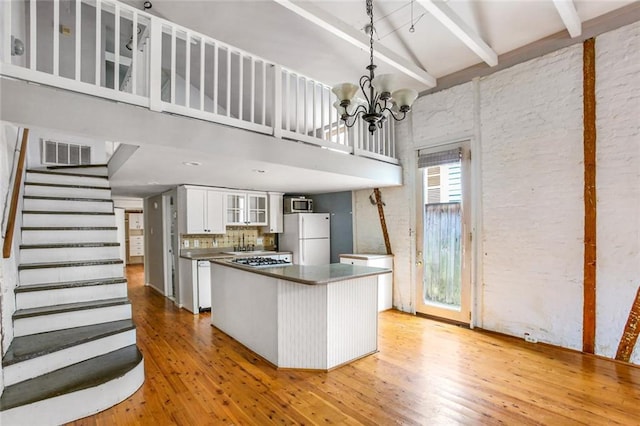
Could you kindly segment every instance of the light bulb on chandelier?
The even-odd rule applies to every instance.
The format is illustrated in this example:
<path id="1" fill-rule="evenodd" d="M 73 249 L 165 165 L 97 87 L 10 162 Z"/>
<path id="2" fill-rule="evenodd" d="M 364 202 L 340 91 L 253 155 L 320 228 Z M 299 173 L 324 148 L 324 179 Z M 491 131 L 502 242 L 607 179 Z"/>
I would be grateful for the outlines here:
<path id="1" fill-rule="evenodd" d="M 376 66 L 373 61 L 374 50 L 373 45 L 374 40 L 373 11 L 373 0 L 366 0 L 366 10 L 371 22 L 364 29 L 370 34 L 370 63 L 366 68 L 369 73 L 360 77 L 359 86 L 351 83 L 342 83 L 332 88 L 333 93 L 337 96 L 338 100 L 334 105 L 347 127 L 352 127 L 360 116 L 368 123 L 368 130 L 372 135 L 390 117 L 397 121 L 401 121 L 406 117 L 418 95 L 414 89 L 405 89 L 393 90 L 395 83 L 395 76 L 390 74 L 375 76 Z M 365 99 L 355 97 L 359 87 Z"/>

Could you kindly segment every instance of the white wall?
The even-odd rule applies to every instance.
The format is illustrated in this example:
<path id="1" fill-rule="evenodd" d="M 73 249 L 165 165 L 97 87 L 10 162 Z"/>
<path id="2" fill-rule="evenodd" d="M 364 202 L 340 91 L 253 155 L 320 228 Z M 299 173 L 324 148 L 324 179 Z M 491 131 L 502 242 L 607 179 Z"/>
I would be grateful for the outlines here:
<path id="1" fill-rule="evenodd" d="M 415 232 L 421 218 L 416 219 L 415 196 L 420 187 L 414 182 L 416 149 L 471 139 L 473 166 L 479 168 L 471 188 L 478 193 L 477 204 L 481 209 L 476 221 L 479 246 L 476 255 L 480 275 L 474 284 L 476 293 L 474 309 L 475 324 L 484 328 L 520 337 L 527 331 L 541 341 L 574 349 L 582 348 L 583 270 L 583 235 L 584 229 L 582 119 L 582 45 L 578 44 L 510 68 L 478 80 L 418 99 L 410 119 L 399 124 L 397 134 L 400 158 L 404 169 L 405 187 L 382 190 L 392 247 L 396 256 L 394 306 L 413 313 Z M 610 357 L 614 356 L 635 293 L 640 283 L 640 132 L 640 26 L 638 22 L 597 38 L 598 212 L 598 291 L 596 353 Z M 356 192 L 356 250 L 383 252 L 384 246 L 376 208 L 368 203 L 369 190 Z M 640 354 L 636 353 L 631 361 L 640 364 Z"/>
<path id="2" fill-rule="evenodd" d="M 106 141 L 98 141 L 85 137 L 67 134 L 50 130 L 44 130 L 35 128 L 30 131 L 30 142 L 28 152 L 27 164 L 29 168 L 33 168 L 44 167 L 42 160 L 42 140 L 49 140 L 66 143 L 82 145 L 91 147 L 91 164 L 106 164 L 107 160 L 106 147 Z"/>
<path id="3" fill-rule="evenodd" d="M 484 328 L 518 336 L 528 332 L 541 341 L 575 349 L 582 348 L 582 297 L 584 220 L 582 132 L 582 46 L 579 44 L 516 66 L 483 79 L 480 85 L 481 96 L 480 109 L 482 128 L 483 280 L 482 294 L 484 302 L 481 318 Z"/>
<path id="4" fill-rule="evenodd" d="M 640 22 L 600 36 L 596 41 L 596 56 L 597 156 L 597 293 L 596 352 L 607 357 L 614 357 L 634 298 L 640 284 L 640 84 Z M 631 361 L 640 365 L 640 346 L 636 345 Z"/>
<path id="5" fill-rule="evenodd" d="M 18 274 L 17 270 L 21 220 L 21 213 L 16 218 L 16 223 L 14 229 L 14 240 L 11 257 L 7 259 L 1 258 L 0 263 L 0 306 L 2 338 L 2 354 L 3 356 L 13 338 L 12 316 L 15 310 L 15 303 L 14 290 L 17 284 Z M 17 137 L 19 129 L 10 123 L 0 122 L 0 202 L 2 206 L 2 212 L 9 213 L 5 208 L 13 186 L 11 175 L 14 164 L 15 151 L 18 141 Z M 3 219 L 1 241 L 4 245 L 4 237 L 6 224 Z"/>
<path id="6" fill-rule="evenodd" d="M 114 208 L 121 208 L 127 210 L 143 210 L 144 204 L 142 198 L 130 197 L 119 197 L 116 196 L 112 197 L 114 204 Z"/>

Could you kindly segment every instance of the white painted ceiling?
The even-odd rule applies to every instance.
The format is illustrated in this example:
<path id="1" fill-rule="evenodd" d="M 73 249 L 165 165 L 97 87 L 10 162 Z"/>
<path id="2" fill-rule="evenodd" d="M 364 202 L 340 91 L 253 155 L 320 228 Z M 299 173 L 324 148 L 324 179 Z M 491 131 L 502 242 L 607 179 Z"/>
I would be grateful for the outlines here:
<path id="1" fill-rule="evenodd" d="M 153 6 L 148 12 L 280 64 L 295 71 L 331 85 L 346 81 L 356 82 L 364 72 L 369 59 L 369 50 L 354 46 L 328 30 L 313 23 L 273 0 L 250 1 L 246 0 L 151 0 Z M 171 152 L 143 144 L 142 148 L 134 154 L 114 182 L 114 192 L 120 195 L 142 196 L 157 192 L 173 184 L 184 183 L 277 190 L 288 192 L 328 192 L 366 187 L 368 182 L 315 171 L 306 174 L 283 165 L 246 163 L 238 173 L 238 161 L 216 161 L 216 167 L 198 167 L 190 169 L 180 166 L 181 162 L 193 158 L 196 153 L 178 149 Z M 498 56 L 562 31 L 570 38 L 556 4 L 572 7 L 582 23 L 635 2 L 630 0 L 432 0 L 436 4 L 448 9 L 462 21 L 472 36 L 482 40 Z M 375 46 L 385 48 L 437 78 L 449 75 L 484 61 L 420 4 L 423 0 L 374 0 L 374 11 L 376 34 Z M 292 2 L 319 11 L 333 25 L 343 24 L 366 38 L 363 28 L 368 21 L 364 0 L 316 1 Z M 400 82 L 421 92 L 429 87 L 405 75 Z M 399 73 L 391 66 L 377 60 L 378 73 Z M 269 169 L 277 179 L 271 180 L 251 170 Z M 125 2 L 142 10 L 142 0 L 130 0 Z M 135 170 L 145 170 L 144 175 L 134 180 Z M 203 162 L 214 161 L 203 154 Z M 416 31 L 409 32 L 412 22 Z"/>
<path id="2" fill-rule="evenodd" d="M 152 8 L 147 11 L 280 64 L 308 76 L 331 85 L 346 81 L 356 82 L 368 64 L 369 52 L 351 45 L 325 29 L 321 28 L 272 0 L 216 0 L 198 1 L 152 0 Z M 431 14 L 426 11 L 418 0 L 374 0 L 374 23 L 376 30 L 375 46 L 383 46 L 422 68 L 437 78 L 459 71 L 483 61 Z M 553 0 L 453 0 L 445 1 L 433 0 L 450 9 L 498 55 L 503 54 L 564 30 L 565 27 Z M 364 35 L 364 27 L 368 22 L 364 0 L 317 0 L 292 2 L 319 9 Z M 587 21 L 634 2 L 633 0 L 555 0 L 573 4 L 581 22 Z M 407 78 L 404 83 L 418 90 L 429 88 Z M 376 59 L 380 73 L 396 71 Z M 141 8 L 142 0 L 132 0 L 127 2 Z M 415 32 L 410 33 L 412 7 Z"/>

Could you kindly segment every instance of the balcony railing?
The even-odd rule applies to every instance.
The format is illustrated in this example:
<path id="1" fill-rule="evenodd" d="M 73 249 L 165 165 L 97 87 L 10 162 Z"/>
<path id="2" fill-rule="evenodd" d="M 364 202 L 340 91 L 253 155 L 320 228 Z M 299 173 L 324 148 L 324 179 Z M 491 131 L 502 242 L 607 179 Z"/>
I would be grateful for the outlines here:
<path id="1" fill-rule="evenodd" d="M 347 127 L 341 122 L 333 105 L 336 99 L 329 86 L 250 53 L 114 0 L 32 0 L 2 2 L 0 74 L 7 76 L 145 107 L 157 112 L 167 112 L 228 125 L 281 138 L 296 140 L 355 155 L 365 156 L 397 164 L 395 149 L 393 121 L 387 122 L 382 130 L 371 136 L 364 126 Z M 24 54 L 14 54 L 14 37 L 24 42 Z"/>

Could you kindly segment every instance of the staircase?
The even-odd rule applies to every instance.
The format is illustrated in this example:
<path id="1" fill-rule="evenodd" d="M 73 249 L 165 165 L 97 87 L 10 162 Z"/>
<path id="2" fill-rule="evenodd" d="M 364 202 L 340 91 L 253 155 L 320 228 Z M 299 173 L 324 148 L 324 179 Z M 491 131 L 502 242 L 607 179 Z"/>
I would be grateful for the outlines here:
<path id="1" fill-rule="evenodd" d="M 143 358 L 136 345 L 136 334 L 121 260 L 106 166 L 59 167 L 27 171 L 24 189 L 18 286 L 15 290 L 16 311 L 13 317 L 14 339 L 2 360 L 5 388 L 0 400 L 0 425 L 39 424 L 60 424 L 90 415 L 110 407 L 125 399 L 137 390 L 144 380 Z"/>

